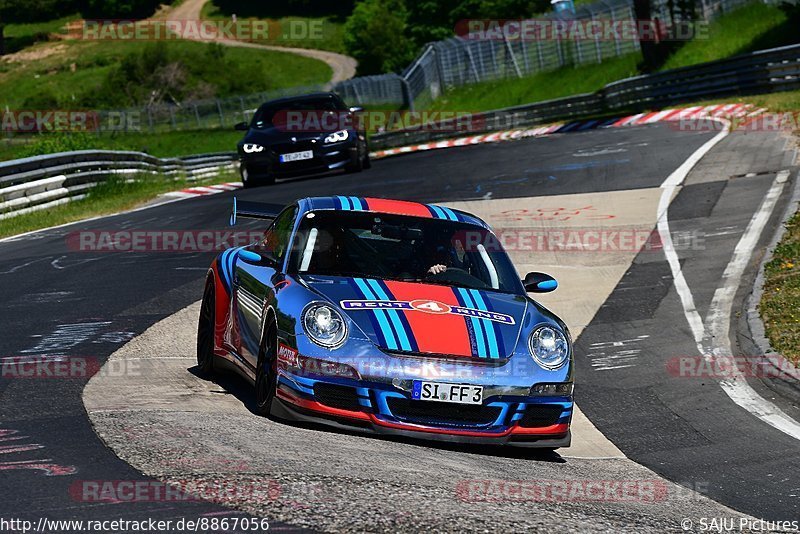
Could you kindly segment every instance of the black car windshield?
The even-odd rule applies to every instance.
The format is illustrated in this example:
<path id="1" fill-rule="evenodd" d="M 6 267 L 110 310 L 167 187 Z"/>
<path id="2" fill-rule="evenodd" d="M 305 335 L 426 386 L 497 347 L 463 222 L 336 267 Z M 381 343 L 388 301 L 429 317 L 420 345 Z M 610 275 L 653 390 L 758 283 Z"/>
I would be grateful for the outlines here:
<path id="1" fill-rule="evenodd" d="M 280 122 L 285 119 L 285 112 L 294 111 L 305 112 L 334 112 L 347 110 L 344 106 L 332 97 L 322 97 L 310 99 L 302 99 L 294 101 L 287 101 L 277 104 L 272 104 L 268 103 L 261 106 L 256 112 L 250 127 L 257 129 L 264 129 L 276 126 L 280 126 Z"/>
<path id="2" fill-rule="evenodd" d="M 305 213 L 293 244 L 288 269 L 289 273 L 401 280 L 524 294 L 524 290 L 514 267 L 494 234 L 479 226 L 445 220 L 363 212 L 322 211 Z"/>

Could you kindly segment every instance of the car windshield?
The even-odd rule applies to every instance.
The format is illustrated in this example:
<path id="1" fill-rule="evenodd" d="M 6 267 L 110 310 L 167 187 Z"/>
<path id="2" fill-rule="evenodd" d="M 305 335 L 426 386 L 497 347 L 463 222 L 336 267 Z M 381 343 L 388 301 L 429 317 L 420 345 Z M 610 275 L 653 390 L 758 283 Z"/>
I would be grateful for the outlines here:
<path id="1" fill-rule="evenodd" d="M 333 112 L 342 111 L 346 109 L 333 98 L 329 97 L 322 97 L 311 99 L 304 99 L 273 104 L 268 103 L 261 106 L 254 115 L 251 128 L 262 129 L 278 126 L 286 117 L 286 112 L 294 111 L 321 112 Z"/>
<path id="2" fill-rule="evenodd" d="M 325 210 L 307 213 L 303 218 L 293 245 L 288 268 L 289 273 L 401 280 L 524 294 L 517 272 L 496 237 L 489 231 L 476 225 L 436 219 L 364 212 L 348 212 Z"/>

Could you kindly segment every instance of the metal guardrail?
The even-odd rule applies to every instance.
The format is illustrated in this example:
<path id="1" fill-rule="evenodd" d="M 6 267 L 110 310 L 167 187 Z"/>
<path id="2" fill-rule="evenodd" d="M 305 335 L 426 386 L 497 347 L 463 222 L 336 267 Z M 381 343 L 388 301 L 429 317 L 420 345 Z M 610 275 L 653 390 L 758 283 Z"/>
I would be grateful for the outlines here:
<path id="1" fill-rule="evenodd" d="M 160 175 L 170 177 L 184 177 L 191 181 L 234 168 L 237 157 L 236 153 L 221 153 L 162 159 L 144 153 L 97 150 L 88 150 L 37 156 L 0 163 L 0 220 L 25 213 L 51 207 L 84 197 L 87 190 L 113 176 L 128 176 L 132 178 L 141 174 Z"/>
<path id="2" fill-rule="evenodd" d="M 579 95 L 531 104 L 500 109 L 474 115 L 471 124 L 480 124 L 481 130 L 459 131 L 456 127 L 448 129 L 446 122 L 438 123 L 436 127 L 422 132 L 414 128 L 376 134 L 371 137 L 371 148 L 382 149 L 410 143 L 424 143 L 458 135 L 474 134 L 505 129 L 530 127 L 556 120 L 567 120 L 581 117 L 609 115 L 622 112 L 638 112 L 670 105 L 706 99 L 722 98 L 733 95 L 744 95 L 800 89 L 800 45 L 792 45 L 649 75 L 643 75 L 611 83 L 596 93 Z"/>

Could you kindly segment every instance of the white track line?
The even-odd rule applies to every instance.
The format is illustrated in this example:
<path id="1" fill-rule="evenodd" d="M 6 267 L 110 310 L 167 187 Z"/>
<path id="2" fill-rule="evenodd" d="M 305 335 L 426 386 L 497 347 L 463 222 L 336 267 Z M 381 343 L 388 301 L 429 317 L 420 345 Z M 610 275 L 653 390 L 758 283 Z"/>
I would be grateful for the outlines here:
<path id="1" fill-rule="evenodd" d="M 729 360 L 728 364 L 734 361 L 729 335 L 730 321 L 733 303 L 741 278 L 764 228 L 769 219 L 782 192 L 790 171 L 781 171 L 776 177 L 772 185 L 734 250 L 733 255 L 722 276 L 723 283 L 715 292 L 706 320 L 707 331 L 702 343 L 698 345 L 707 360 Z M 749 411 L 765 422 L 796 439 L 800 439 L 800 424 L 786 414 L 776 406 L 762 397 L 752 388 L 734 363 L 730 368 L 734 377 L 720 381 L 721 388 L 736 404 Z"/>
<path id="2" fill-rule="evenodd" d="M 658 230 L 661 241 L 674 281 L 676 290 L 682 303 L 683 308 L 696 342 L 700 342 L 703 338 L 704 330 L 703 322 L 695 306 L 692 294 L 682 272 L 679 260 L 673 245 L 667 214 L 674 192 L 683 182 L 693 167 L 717 144 L 728 135 L 729 123 L 726 122 L 726 126 L 713 138 L 704 144 L 695 152 L 661 184 L 662 193 L 658 204 Z"/>
<path id="3" fill-rule="evenodd" d="M 717 118 L 725 124 L 725 128 L 702 146 L 664 181 L 658 208 L 658 229 L 664 250 L 685 315 L 693 334 L 699 351 L 707 359 L 721 357 L 732 357 L 729 336 L 730 318 L 733 298 L 740 284 L 741 277 L 764 227 L 770 216 L 783 189 L 788 173 L 779 174 L 736 247 L 732 258 L 723 275 L 723 284 L 715 293 L 707 319 L 709 326 L 707 330 L 695 305 L 691 291 L 681 269 L 679 259 L 673 245 L 668 220 L 668 208 L 676 189 L 680 187 L 694 166 L 717 144 L 729 134 L 730 122 Z M 747 382 L 743 376 L 738 376 L 734 379 L 721 381 L 720 386 L 733 402 L 771 426 L 796 439 L 800 439 L 800 425 L 772 403 L 759 395 Z"/>

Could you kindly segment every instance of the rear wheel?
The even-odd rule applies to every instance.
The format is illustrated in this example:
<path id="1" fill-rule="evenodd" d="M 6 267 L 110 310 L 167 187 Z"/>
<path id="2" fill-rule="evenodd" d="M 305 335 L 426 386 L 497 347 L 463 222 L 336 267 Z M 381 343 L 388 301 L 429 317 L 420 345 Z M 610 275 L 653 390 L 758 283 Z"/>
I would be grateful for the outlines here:
<path id="1" fill-rule="evenodd" d="M 277 380 L 277 327 L 273 321 L 269 320 L 263 339 L 256 371 L 256 382 L 255 386 L 256 396 L 256 408 L 259 415 L 266 416 L 270 416 L 272 402 L 275 396 Z"/>
<path id="2" fill-rule="evenodd" d="M 211 376 L 214 372 L 214 341 L 215 319 L 215 299 L 213 278 L 209 278 L 205 286 L 200 312 L 198 324 L 197 343 L 197 363 L 200 373 L 205 376 Z"/>

